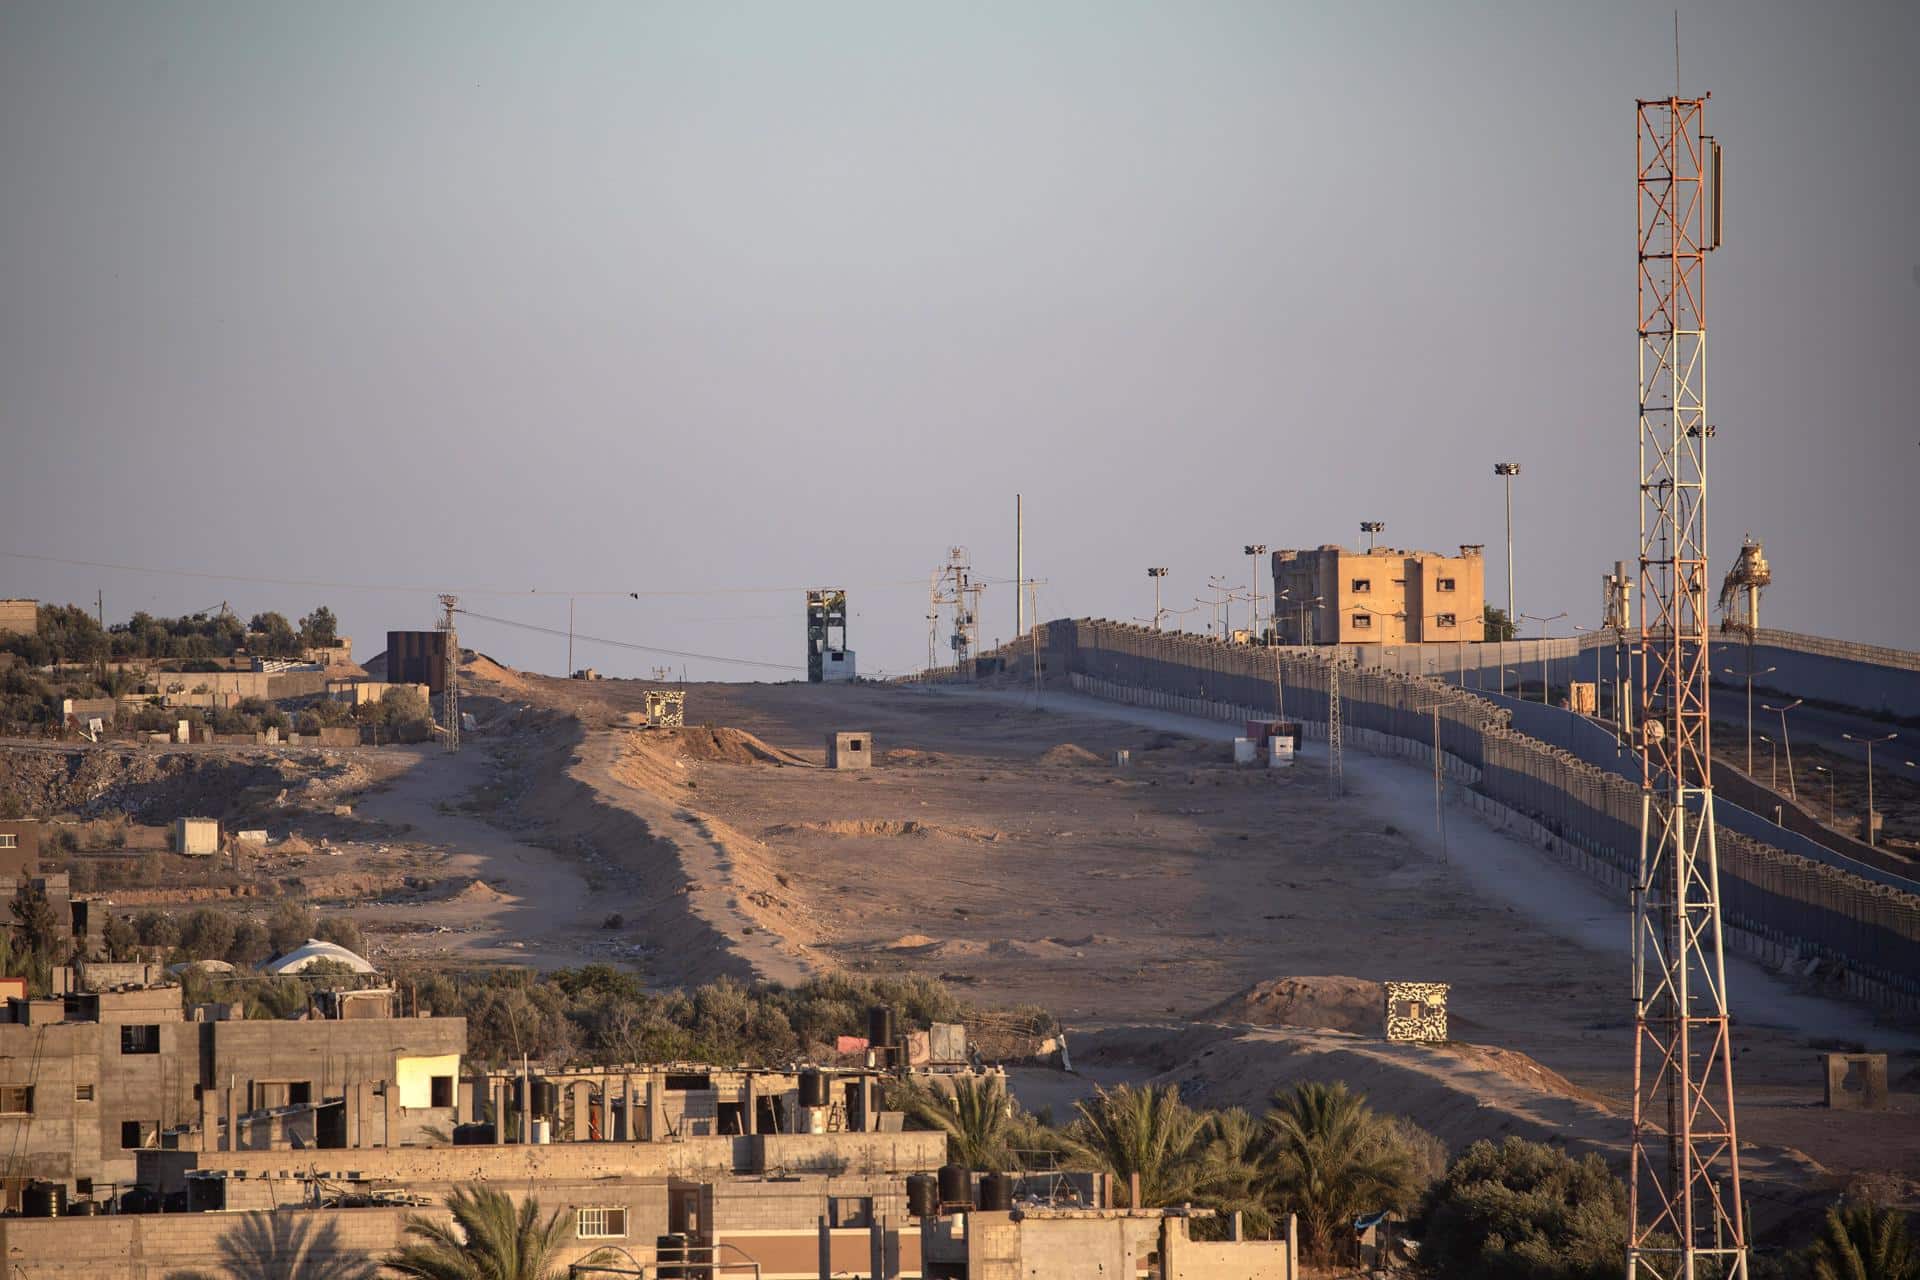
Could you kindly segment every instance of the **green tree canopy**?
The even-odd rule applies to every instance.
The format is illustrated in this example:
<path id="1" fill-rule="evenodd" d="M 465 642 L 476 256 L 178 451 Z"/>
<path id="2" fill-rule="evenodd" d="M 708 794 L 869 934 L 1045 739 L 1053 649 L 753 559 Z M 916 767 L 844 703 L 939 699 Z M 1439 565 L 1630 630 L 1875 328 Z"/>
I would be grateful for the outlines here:
<path id="1" fill-rule="evenodd" d="M 1597 1154 L 1576 1161 L 1563 1150 L 1509 1135 L 1498 1147 L 1484 1140 L 1474 1143 L 1427 1192 L 1419 1215 L 1424 1222 L 1421 1260 L 1434 1275 L 1486 1277 L 1490 1280 L 1612 1280 L 1623 1273 L 1627 1232 L 1625 1188 Z"/>

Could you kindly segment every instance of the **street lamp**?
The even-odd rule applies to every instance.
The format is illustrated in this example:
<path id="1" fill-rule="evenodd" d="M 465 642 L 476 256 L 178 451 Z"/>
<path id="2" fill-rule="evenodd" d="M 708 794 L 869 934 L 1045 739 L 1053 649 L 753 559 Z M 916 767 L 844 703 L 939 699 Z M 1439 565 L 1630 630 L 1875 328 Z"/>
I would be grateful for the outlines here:
<path id="1" fill-rule="evenodd" d="M 1264 544 L 1244 544 L 1244 553 L 1254 560 L 1250 573 L 1250 587 L 1253 618 L 1252 629 L 1257 641 L 1260 636 L 1260 617 L 1258 607 L 1260 599 L 1259 584 L 1260 567 L 1257 558 L 1267 554 L 1269 548 Z"/>
<path id="2" fill-rule="evenodd" d="M 1752 744 L 1753 736 L 1753 682 L 1756 675 L 1773 674 L 1778 668 L 1770 667 L 1758 672 L 1754 671 L 1750 654 L 1745 675 L 1747 711 L 1747 740 L 1746 771 L 1751 777 L 1753 770 Z M 1722 675 L 1737 676 L 1741 674 L 1729 668 L 1722 668 Z"/>
<path id="3" fill-rule="evenodd" d="M 1153 619 L 1153 629 L 1158 632 L 1162 615 L 1161 606 L 1161 579 L 1167 575 L 1168 567 L 1149 567 L 1146 572 L 1148 577 L 1153 580 L 1155 604 Z"/>
<path id="4" fill-rule="evenodd" d="M 1837 821 L 1834 794 L 1834 776 L 1831 770 L 1823 766 L 1814 766 L 1816 773 L 1825 774 L 1829 785 L 1829 825 L 1834 825 Z"/>
<path id="5" fill-rule="evenodd" d="M 1516 462 L 1499 462 L 1494 465 L 1494 474 L 1506 480 L 1506 528 L 1508 569 L 1507 614 L 1510 624 L 1515 617 L 1514 594 L 1514 564 L 1512 518 L 1512 479 L 1521 473 L 1521 465 Z"/>
<path id="6" fill-rule="evenodd" d="M 1549 617 L 1538 617 L 1531 615 L 1524 615 L 1529 620 L 1540 622 L 1542 626 L 1540 657 L 1542 676 L 1542 704 L 1547 705 L 1549 698 L 1548 691 L 1549 687 L 1547 658 L 1545 640 L 1549 638 L 1549 623 L 1564 618 L 1568 615 L 1563 611 Z"/>
<path id="7" fill-rule="evenodd" d="M 1889 733 L 1881 737 L 1859 737 L 1843 732 L 1842 737 L 1847 740 L 1862 743 L 1866 748 L 1868 791 L 1868 811 L 1866 819 L 1867 839 L 1870 848 L 1876 846 L 1875 831 L 1875 821 L 1877 814 L 1874 797 L 1874 783 L 1872 759 L 1873 746 L 1894 740 L 1898 733 Z"/>
<path id="8" fill-rule="evenodd" d="M 1360 526 L 1361 531 L 1369 536 L 1369 553 L 1373 551 L 1376 544 L 1375 539 L 1377 535 L 1385 531 L 1386 525 L 1384 521 L 1361 521 Z"/>
<path id="9" fill-rule="evenodd" d="M 1768 744 L 1770 752 L 1770 782 L 1768 787 L 1772 790 L 1777 791 L 1777 780 L 1778 744 L 1766 734 L 1757 735 L 1760 741 Z"/>
<path id="10" fill-rule="evenodd" d="M 1785 719 L 1786 712 L 1802 705 L 1804 699 L 1796 699 L 1791 702 L 1779 707 L 1763 704 L 1762 709 L 1769 712 L 1776 712 L 1780 715 L 1783 741 L 1785 746 L 1789 776 L 1790 796 L 1797 802 L 1797 788 L 1791 752 L 1790 737 Z"/>

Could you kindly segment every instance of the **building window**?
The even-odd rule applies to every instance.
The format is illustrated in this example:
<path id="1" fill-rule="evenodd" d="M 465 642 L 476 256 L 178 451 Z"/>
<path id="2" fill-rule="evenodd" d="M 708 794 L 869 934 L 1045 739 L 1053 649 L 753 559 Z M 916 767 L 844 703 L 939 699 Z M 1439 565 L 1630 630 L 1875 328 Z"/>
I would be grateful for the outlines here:
<path id="1" fill-rule="evenodd" d="M 1372 592 L 1371 580 L 1366 578 L 1356 578 L 1351 580 L 1351 591 L 1356 594 L 1363 594 Z"/>
<path id="2" fill-rule="evenodd" d="M 1453 613 L 1441 613 L 1437 615 L 1437 623 L 1440 628 L 1454 628 L 1456 625 L 1456 615 Z"/>
<path id="3" fill-rule="evenodd" d="M 137 1120 L 122 1121 L 120 1145 L 122 1149 L 135 1150 L 146 1147 L 154 1128 Z"/>
<path id="4" fill-rule="evenodd" d="M 448 1108 L 454 1106 L 454 1078 L 449 1075 L 435 1075 L 430 1078 L 430 1094 L 429 1105 L 434 1108 Z"/>
<path id="5" fill-rule="evenodd" d="M 94 1087 L 93 1083 L 75 1083 L 74 1088 L 74 1100 L 78 1102 L 91 1102 L 95 1100 Z"/>
<path id="6" fill-rule="evenodd" d="M 143 1054 L 157 1054 L 159 1050 L 159 1028 L 157 1024 L 129 1024 L 121 1026 L 121 1051 L 122 1055 Z"/>
<path id="7" fill-rule="evenodd" d="M 1439 578 L 1436 582 L 1436 589 L 1441 592 L 1452 592 L 1456 590 L 1456 580 L 1452 578 Z"/>
<path id="8" fill-rule="evenodd" d="M 1370 614 L 1364 613 L 1355 613 L 1352 618 L 1352 625 L 1357 629 L 1371 629 L 1372 619 Z"/>
<path id="9" fill-rule="evenodd" d="M 17 835 L 10 833 L 0 833 L 0 849 L 12 849 L 17 847 Z"/>
<path id="10" fill-rule="evenodd" d="M 580 1207 L 577 1212 L 576 1234 L 580 1239 L 591 1239 L 624 1238 L 627 1234 L 627 1211 L 625 1207 L 606 1206 Z"/>
<path id="11" fill-rule="evenodd" d="M 830 1228 L 839 1229 L 871 1227 L 873 1220 L 873 1196 L 828 1196 L 828 1219 Z"/>
<path id="12" fill-rule="evenodd" d="M 31 1115 L 33 1111 L 33 1085 L 0 1085 L 0 1115 Z"/>

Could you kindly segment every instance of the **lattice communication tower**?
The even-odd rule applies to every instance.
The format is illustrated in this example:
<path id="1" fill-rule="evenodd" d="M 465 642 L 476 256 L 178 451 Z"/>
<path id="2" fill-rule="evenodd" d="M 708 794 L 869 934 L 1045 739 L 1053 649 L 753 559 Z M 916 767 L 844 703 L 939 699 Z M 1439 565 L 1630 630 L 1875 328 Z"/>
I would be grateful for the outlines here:
<path id="1" fill-rule="evenodd" d="M 1627 1276 L 1676 1280 L 1747 1275 L 1710 765 L 1708 568 L 1706 510 L 1708 444 L 1715 431 L 1707 422 L 1705 254 L 1720 243 L 1720 147 L 1703 129 L 1706 98 L 1675 97 L 1637 102 L 1640 523 L 1639 744 L 1642 766 L 1642 831 L 1633 905 L 1634 1085 Z"/>

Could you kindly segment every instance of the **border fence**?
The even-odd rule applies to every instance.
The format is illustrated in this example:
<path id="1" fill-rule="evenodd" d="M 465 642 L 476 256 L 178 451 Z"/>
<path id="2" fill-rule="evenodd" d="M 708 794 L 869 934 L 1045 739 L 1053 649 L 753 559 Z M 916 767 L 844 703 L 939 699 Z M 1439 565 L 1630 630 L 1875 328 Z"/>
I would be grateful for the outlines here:
<path id="1" fill-rule="evenodd" d="M 1344 737 L 1365 750 L 1430 759 L 1436 720 L 1448 774 L 1472 788 L 1473 807 L 1624 894 L 1637 869 L 1642 796 L 1638 783 L 1513 728 L 1511 711 L 1458 686 L 1390 671 L 1342 668 L 1339 683 Z M 1807 843 L 1813 857 L 1790 851 L 1721 824 L 1716 827 L 1723 914 L 1732 941 L 1758 957 L 1811 972 L 1818 961 L 1839 968 L 1851 995 L 1898 1008 L 1920 1011 L 1920 897 L 1895 876 L 1836 864 L 1847 860 Z M 1230 645 L 1217 640 L 1092 619 L 1050 621 L 1040 627 L 1044 669 L 1095 695 L 1230 720 L 1248 711 L 1302 721 L 1312 736 L 1325 737 L 1330 660 L 1301 651 Z M 1026 645 L 1009 646 L 1003 656 L 1016 671 Z"/>

